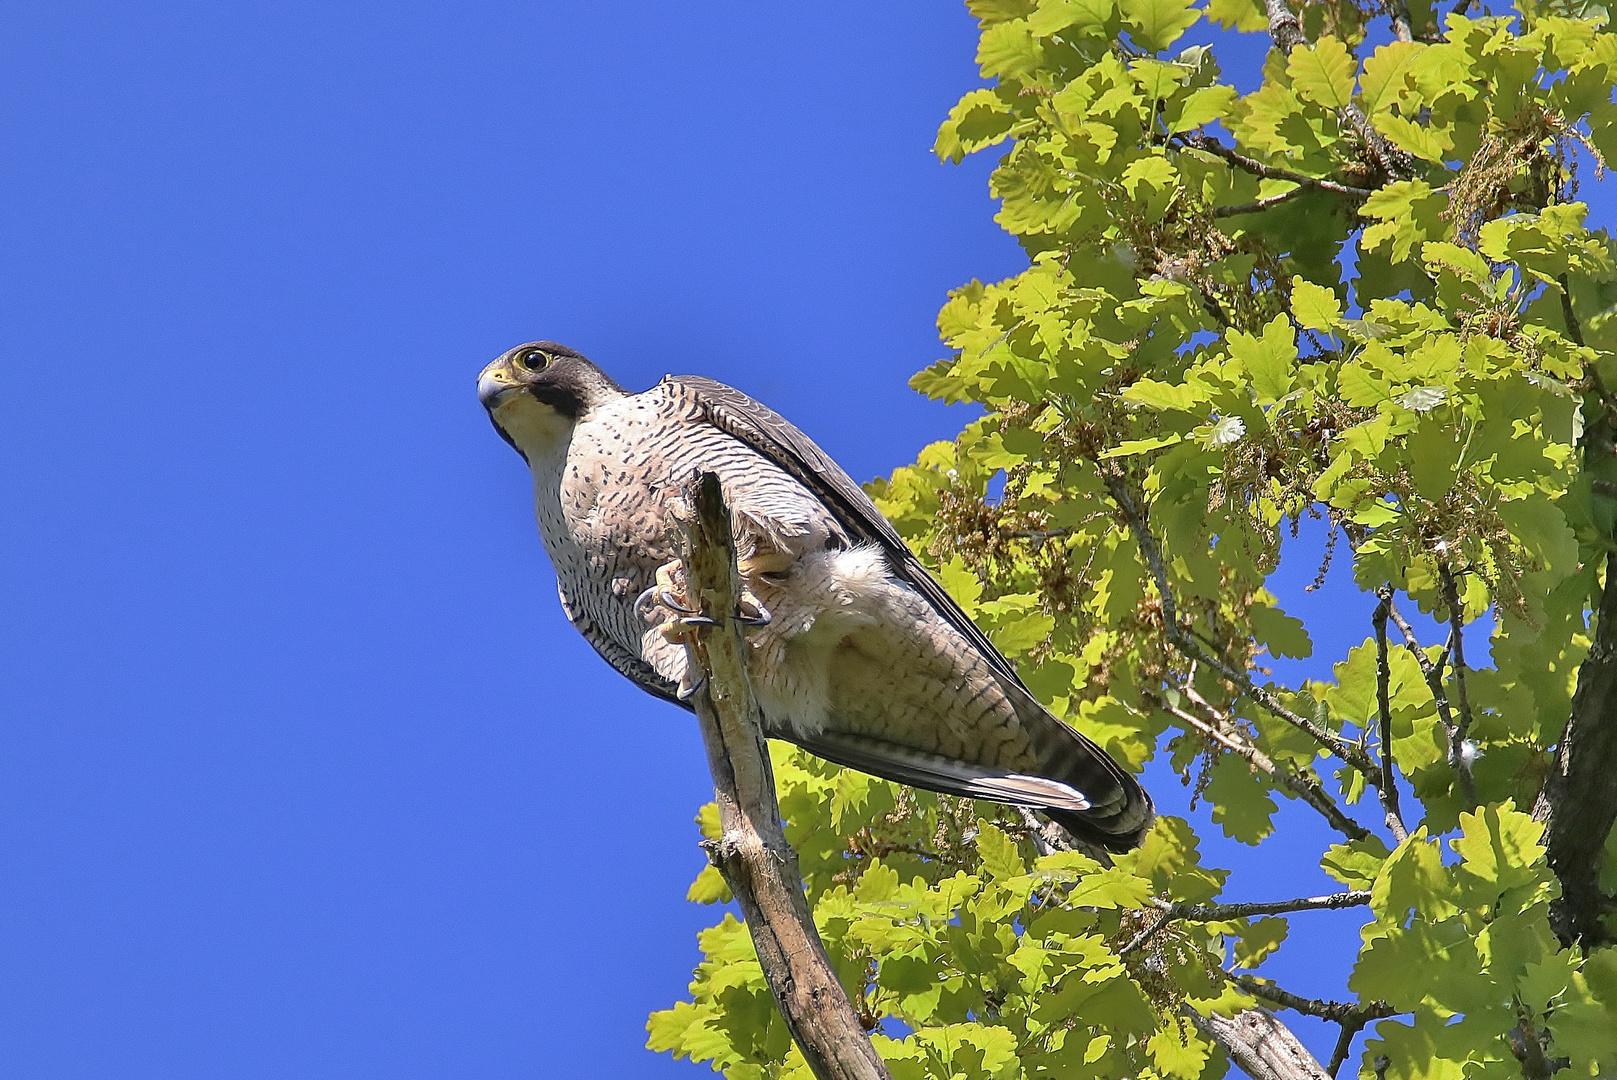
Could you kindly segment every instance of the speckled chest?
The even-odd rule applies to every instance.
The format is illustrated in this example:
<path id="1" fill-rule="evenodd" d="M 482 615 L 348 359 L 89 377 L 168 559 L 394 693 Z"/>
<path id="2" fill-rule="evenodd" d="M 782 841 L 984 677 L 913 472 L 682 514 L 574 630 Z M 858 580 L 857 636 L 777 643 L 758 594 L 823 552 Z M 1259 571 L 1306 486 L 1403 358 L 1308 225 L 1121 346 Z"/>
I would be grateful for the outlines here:
<path id="1" fill-rule="evenodd" d="M 635 597 L 654 583 L 657 568 L 677 557 L 677 539 L 670 530 L 669 506 L 699 468 L 719 472 L 728 492 L 761 483 L 765 488 L 796 483 L 747 445 L 704 422 L 698 403 L 664 383 L 649 391 L 617 400 L 592 410 L 575 425 L 570 439 L 533 465 L 538 522 L 570 618 L 589 617 L 616 641 L 637 654 L 645 625 L 633 612 Z"/>

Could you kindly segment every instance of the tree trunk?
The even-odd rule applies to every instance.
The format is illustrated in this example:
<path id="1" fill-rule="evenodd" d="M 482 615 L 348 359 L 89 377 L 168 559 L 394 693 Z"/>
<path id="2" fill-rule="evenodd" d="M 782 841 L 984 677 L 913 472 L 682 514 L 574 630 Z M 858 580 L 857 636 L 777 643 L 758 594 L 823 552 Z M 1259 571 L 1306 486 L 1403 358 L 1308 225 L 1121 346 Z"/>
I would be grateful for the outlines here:
<path id="1" fill-rule="evenodd" d="M 1560 741 L 1552 768 L 1533 814 L 1547 823 L 1548 862 L 1562 884 L 1562 896 L 1551 905 L 1551 926 L 1565 945 L 1580 941 L 1588 949 L 1612 941 L 1600 917 L 1612 909 L 1612 901 L 1599 890 L 1598 876 L 1603 848 L 1617 818 L 1617 556 L 1608 556 L 1606 576 L 1591 650 L 1579 670 L 1571 717 Z"/>

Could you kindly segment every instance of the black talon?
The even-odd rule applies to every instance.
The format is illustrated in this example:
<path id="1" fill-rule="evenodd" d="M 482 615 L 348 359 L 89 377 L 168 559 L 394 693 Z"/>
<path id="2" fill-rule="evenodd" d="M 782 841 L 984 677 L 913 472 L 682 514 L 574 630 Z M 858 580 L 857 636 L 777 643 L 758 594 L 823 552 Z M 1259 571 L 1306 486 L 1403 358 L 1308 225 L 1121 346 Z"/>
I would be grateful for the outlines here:
<path id="1" fill-rule="evenodd" d="M 688 688 L 681 688 L 676 690 L 676 696 L 678 700 L 683 701 L 689 700 L 692 697 L 706 685 L 708 678 L 704 675 Z"/>
<path id="2" fill-rule="evenodd" d="M 668 590 L 660 590 L 657 595 L 658 601 L 664 606 L 682 615 L 691 616 L 697 616 L 701 614 L 699 610 L 687 607 L 677 602 Z"/>
<path id="3" fill-rule="evenodd" d="M 647 603 L 657 595 L 658 587 L 654 585 L 645 590 L 637 597 L 632 609 L 633 613 L 636 618 L 644 619 Z"/>
<path id="4" fill-rule="evenodd" d="M 681 617 L 678 621 L 679 625 L 685 627 L 714 627 L 722 625 L 717 621 L 699 613 Z"/>
<path id="5" fill-rule="evenodd" d="M 771 624 L 773 617 L 768 608 L 760 604 L 755 604 L 757 615 L 749 616 L 738 606 L 734 619 L 741 624 L 752 627 L 764 627 Z"/>

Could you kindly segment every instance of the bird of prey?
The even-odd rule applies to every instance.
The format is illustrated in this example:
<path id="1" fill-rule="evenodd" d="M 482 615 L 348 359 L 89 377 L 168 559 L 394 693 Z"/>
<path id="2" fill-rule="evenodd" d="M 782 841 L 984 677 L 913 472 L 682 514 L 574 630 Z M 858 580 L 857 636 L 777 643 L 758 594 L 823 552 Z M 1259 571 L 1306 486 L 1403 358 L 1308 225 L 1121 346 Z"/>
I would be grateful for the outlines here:
<path id="1" fill-rule="evenodd" d="M 748 670 L 768 736 L 790 741 L 826 759 L 913 787 L 1040 810 L 1081 840 L 1120 852 L 1138 845 L 1153 820 L 1152 801 L 1136 780 L 1101 749 L 1044 709 L 1005 659 L 929 574 L 859 486 L 799 430 L 772 410 L 730 387 L 699 376 L 669 376 L 644 393 L 629 393 L 577 351 L 539 340 L 511 349 L 481 371 L 477 392 L 497 431 L 523 456 L 532 471 L 538 521 L 567 617 L 604 659 L 645 691 L 686 707 L 693 682 L 678 631 L 684 600 L 677 524 L 691 512 L 681 496 L 697 470 L 716 473 L 732 515 L 749 645 Z"/>

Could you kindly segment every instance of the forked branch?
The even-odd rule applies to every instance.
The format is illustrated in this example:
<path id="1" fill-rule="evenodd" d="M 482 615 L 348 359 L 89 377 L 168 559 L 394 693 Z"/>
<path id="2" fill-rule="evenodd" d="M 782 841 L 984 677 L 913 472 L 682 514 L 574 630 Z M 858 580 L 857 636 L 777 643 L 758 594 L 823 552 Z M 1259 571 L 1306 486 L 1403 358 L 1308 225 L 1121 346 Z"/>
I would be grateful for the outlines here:
<path id="1" fill-rule="evenodd" d="M 1398 610 L 1389 593 L 1386 601 L 1389 616 L 1400 631 L 1407 649 L 1418 664 L 1434 700 L 1438 715 L 1450 742 L 1449 761 L 1455 772 L 1457 782 L 1463 798 L 1471 808 L 1478 804 L 1471 768 L 1471 756 L 1467 751 L 1463 736 L 1456 737 L 1460 729 L 1445 685 L 1443 672 L 1449 653 L 1447 649 L 1436 663 L 1427 655 L 1411 627 Z M 1451 632 L 1450 649 L 1455 640 Z"/>
<path id="2" fill-rule="evenodd" d="M 1168 583 L 1166 567 L 1160 548 L 1143 513 L 1132 497 L 1122 476 L 1110 471 L 1104 478 L 1110 492 L 1132 533 L 1157 587 L 1165 632 L 1171 644 L 1186 658 L 1212 667 L 1218 674 L 1271 713 L 1305 732 L 1336 756 L 1370 778 L 1373 774 L 1379 782 L 1379 768 L 1364 749 L 1326 730 L 1308 718 L 1286 707 L 1273 692 L 1254 683 L 1249 676 L 1206 647 L 1180 623 L 1176 602 Z"/>
<path id="3" fill-rule="evenodd" d="M 1342 811 L 1323 786 L 1312 774 L 1275 761 L 1215 712 L 1213 721 L 1206 719 L 1146 691 L 1144 695 L 1152 704 L 1177 717 L 1206 738 L 1225 749 L 1246 759 L 1253 768 L 1265 774 L 1278 786 L 1288 791 L 1318 811 L 1332 827 L 1351 839 L 1366 839 L 1370 833 Z"/>
<path id="4" fill-rule="evenodd" d="M 704 845 L 741 907 L 768 984 L 790 1032 L 819 1080 L 891 1080 L 824 951 L 803 891 L 796 853 L 785 840 L 759 708 L 751 690 L 744 662 L 746 647 L 734 618 L 740 589 L 729 513 L 716 475 L 700 472 L 686 496 L 696 512 L 686 531 L 685 565 L 691 598 L 704 617 L 686 640 L 689 664 L 706 678 L 693 697 L 715 785 L 722 829 L 721 838 Z"/>
<path id="5" fill-rule="evenodd" d="M 1390 670 L 1386 624 L 1391 610 L 1392 592 L 1390 587 L 1384 586 L 1376 591 L 1379 602 L 1372 617 L 1377 644 L 1377 693 L 1379 740 L 1381 751 L 1381 782 L 1376 787 L 1387 827 L 1399 844 L 1407 838 L 1407 829 L 1401 814 L 1400 798 L 1396 783 L 1396 771 L 1392 748 L 1391 713 L 1389 689 Z"/>

